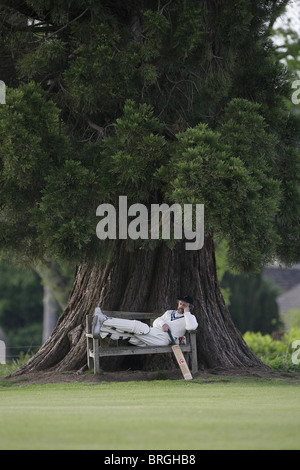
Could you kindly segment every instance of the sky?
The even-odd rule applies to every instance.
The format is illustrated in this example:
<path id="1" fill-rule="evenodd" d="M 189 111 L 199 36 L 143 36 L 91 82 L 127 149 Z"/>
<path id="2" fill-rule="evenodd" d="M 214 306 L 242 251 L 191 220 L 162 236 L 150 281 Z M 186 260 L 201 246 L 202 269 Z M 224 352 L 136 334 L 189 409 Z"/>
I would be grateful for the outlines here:
<path id="1" fill-rule="evenodd" d="M 276 22 L 274 26 L 276 28 L 287 24 L 287 19 L 290 18 L 291 20 L 291 25 L 294 29 L 300 33 L 300 0 L 293 0 L 289 5 L 287 8 L 286 14 L 279 18 Z"/>
<path id="2" fill-rule="evenodd" d="M 277 30 L 275 29 L 282 27 L 285 29 L 287 29 L 290 20 L 290 26 L 293 31 L 297 33 L 300 39 L 300 0 L 292 0 L 287 8 L 286 13 L 279 18 L 277 20 L 274 25 L 273 29 Z M 277 46 L 281 46 L 283 43 L 282 37 L 278 35 L 273 36 L 273 41 Z M 299 70 L 300 68 L 300 59 L 299 61 Z M 299 71 L 299 77 L 300 75 L 300 69 Z M 291 40 L 294 41 L 295 39 Z"/>

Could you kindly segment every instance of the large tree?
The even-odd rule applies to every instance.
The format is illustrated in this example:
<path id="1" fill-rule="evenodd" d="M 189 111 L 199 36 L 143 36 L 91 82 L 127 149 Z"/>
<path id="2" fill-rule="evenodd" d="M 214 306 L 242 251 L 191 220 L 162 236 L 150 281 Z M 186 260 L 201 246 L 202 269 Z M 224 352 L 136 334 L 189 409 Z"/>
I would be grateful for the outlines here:
<path id="1" fill-rule="evenodd" d="M 216 272 L 214 240 L 226 240 L 232 265 L 239 270 L 254 271 L 275 257 L 289 263 L 299 259 L 299 120 L 288 112 L 284 103 L 291 92 L 289 77 L 279 61 L 270 38 L 270 28 L 288 2 L 284 0 L 220 0 L 126 1 L 92 0 L 86 1 L 6 0 L 6 6 L 1 8 L 2 31 L 1 48 L 12 76 L 7 93 L 7 104 L 0 108 L 1 249 L 16 253 L 29 263 L 60 259 L 77 263 L 74 285 L 67 305 L 51 337 L 22 371 L 51 368 L 58 371 L 85 367 L 85 314 L 92 313 L 98 302 L 105 310 L 162 311 L 174 304 L 179 293 L 188 293 L 194 296 L 199 327 L 198 340 L 199 362 L 202 367 L 240 367 L 263 366 L 246 345 L 231 319 L 222 296 Z M 183 240 L 98 240 L 96 236 L 96 207 L 104 202 L 117 205 L 120 195 L 127 195 L 128 204 L 142 203 L 148 207 L 154 203 L 205 204 L 205 241 L 201 250 L 187 251 Z"/>

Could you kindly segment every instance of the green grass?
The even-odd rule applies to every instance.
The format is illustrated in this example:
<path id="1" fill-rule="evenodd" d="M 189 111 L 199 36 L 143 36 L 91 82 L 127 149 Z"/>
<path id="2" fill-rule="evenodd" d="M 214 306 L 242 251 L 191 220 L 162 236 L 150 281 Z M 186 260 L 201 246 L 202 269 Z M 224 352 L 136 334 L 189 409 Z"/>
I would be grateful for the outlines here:
<path id="1" fill-rule="evenodd" d="M 94 449 L 117 450 L 187 450 L 210 449 L 299 449 L 300 409 L 300 384 L 267 379 L 216 379 L 208 381 L 196 380 L 191 382 L 166 380 L 162 381 L 143 382 L 84 384 L 76 383 L 68 384 L 8 386 L 0 385 L 0 449 Z"/>

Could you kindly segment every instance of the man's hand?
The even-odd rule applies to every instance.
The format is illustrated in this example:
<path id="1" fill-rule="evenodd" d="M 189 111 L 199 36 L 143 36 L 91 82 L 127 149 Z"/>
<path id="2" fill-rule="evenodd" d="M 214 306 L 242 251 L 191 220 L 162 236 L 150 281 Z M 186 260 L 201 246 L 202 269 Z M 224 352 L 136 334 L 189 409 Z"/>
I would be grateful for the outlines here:
<path id="1" fill-rule="evenodd" d="M 162 327 L 162 329 L 165 333 L 166 332 L 169 330 L 171 331 L 171 329 L 168 324 L 164 324 Z"/>
<path id="2" fill-rule="evenodd" d="M 178 313 L 182 314 L 189 313 L 190 311 L 190 304 L 187 303 L 182 301 L 179 301 L 178 307 L 177 309 Z"/>

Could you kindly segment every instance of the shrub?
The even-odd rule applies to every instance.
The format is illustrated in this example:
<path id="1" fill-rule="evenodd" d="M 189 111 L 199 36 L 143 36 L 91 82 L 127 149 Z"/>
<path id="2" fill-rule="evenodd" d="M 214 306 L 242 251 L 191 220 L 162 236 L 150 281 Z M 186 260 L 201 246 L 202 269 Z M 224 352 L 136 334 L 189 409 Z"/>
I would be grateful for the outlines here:
<path id="1" fill-rule="evenodd" d="M 16 371 L 17 370 L 23 365 L 27 363 L 31 356 L 28 354 L 21 353 L 19 359 L 10 360 L 5 364 L 0 364 L 0 377 L 4 377 L 9 375 Z"/>
<path id="2" fill-rule="evenodd" d="M 293 348 L 293 342 L 300 339 L 300 328 L 295 326 L 291 328 L 289 332 L 284 334 L 281 340 L 274 340 L 269 334 L 263 335 L 259 332 L 256 333 L 252 332 L 246 332 L 244 335 L 244 339 L 247 344 L 258 357 L 267 365 L 274 369 L 285 369 L 300 370 L 300 364 L 293 363 L 293 353 L 298 350 Z"/>

